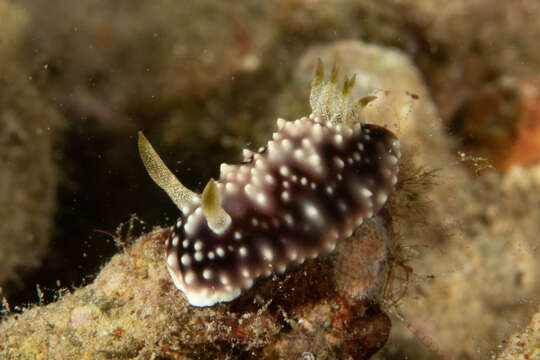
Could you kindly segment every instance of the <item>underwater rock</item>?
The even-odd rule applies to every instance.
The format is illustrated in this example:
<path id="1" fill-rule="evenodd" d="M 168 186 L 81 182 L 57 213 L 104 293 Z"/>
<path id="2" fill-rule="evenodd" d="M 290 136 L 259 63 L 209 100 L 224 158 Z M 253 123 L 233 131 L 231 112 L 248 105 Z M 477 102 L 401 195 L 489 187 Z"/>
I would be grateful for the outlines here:
<path id="1" fill-rule="evenodd" d="M 21 314 L 14 314 L 4 318 L 0 326 L 0 357 L 7 359 L 20 356 L 42 358 L 68 358 L 76 355 L 81 358 L 160 357 L 182 359 L 201 359 L 299 357 L 304 352 L 311 352 L 319 359 L 334 359 L 348 355 L 365 360 L 384 344 L 389 333 L 390 321 L 377 304 L 366 298 L 355 300 L 336 294 L 330 258 L 320 261 L 309 260 L 303 267 L 282 277 L 263 279 L 251 290 L 235 301 L 207 308 L 192 307 L 181 297 L 171 281 L 164 264 L 165 243 L 169 235 L 169 230 L 160 230 L 137 240 L 123 252 L 114 256 L 92 283 L 69 294 L 63 294 L 57 302 L 44 306 L 27 309 Z"/>

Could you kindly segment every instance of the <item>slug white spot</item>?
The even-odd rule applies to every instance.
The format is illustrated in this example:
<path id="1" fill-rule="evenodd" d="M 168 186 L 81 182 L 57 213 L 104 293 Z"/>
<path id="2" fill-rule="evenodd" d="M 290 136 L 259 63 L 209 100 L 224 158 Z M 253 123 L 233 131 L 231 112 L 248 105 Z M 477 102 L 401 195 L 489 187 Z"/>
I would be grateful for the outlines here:
<path id="1" fill-rule="evenodd" d="M 185 266 L 189 266 L 191 263 L 191 258 L 188 254 L 184 254 L 181 258 L 181 263 Z"/>
<path id="2" fill-rule="evenodd" d="M 244 257 L 247 256 L 247 248 L 245 247 L 241 247 L 240 246 L 239 251 L 240 256 Z"/>
<path id="3" fill-rule="evenodd" d="M 236 192 L 237 190 L 236 184 L 229 182 L 225 184 L 225 190 L 230 194 L 232 194 Z"/>
<path id="4" fill-rule="evenodd" d="M 207 280 L 211 279 L 212 277 L 212 271 L 209 269 L 207 268 L 203 270 L 203 278 Z"/>
<path id="5" fill-rule="evenodd" d="M 388 195 L 385 193 L 379 193 L 377 199 L 378 203 L 381 205 L 385 203 L 386 203 L 387 199 L 388 199 Z"/>
<path id="6" fill-rule="evenodd" d="M 223 257 L 225 254 L 225 252 L 223 248 L 221 247 L 217 247 L 216 249 L 216 253 L 219 257 Z"/>
<path id="7" fill-rule="evenodd" d="M 308 217 L 313 220 L 318 220 L 320 215 L 319 212 L 316 207 L 311 204 L 307 204 L 304 209 L 307 216 Z"/>
<path id="8" fill-rule="evenodd" d="M 174 253 L 170 253 L 167 258 L 167 262 L 168 266 L 172 268 L 176 268 L 178 265 L 177 259 L 177 255 Z"/>
<path id="9" fill-rule="evenodd" d="M 272 261 L 274 257 L 273 253 L 271 249 L 267 247 L 263 247 L 262 250 L 263 258 L 268 261 Z"/>
<path id="10" fill-rule="evenodd" d="M 336 157 L 334 159 L 335 163 L 338 168 L 339 169 L 343 169 L 345 165 L 344 161 L 340 158 Z"/>
<path id="11" fill-rule="evenodd" d="M 284 217 L 285 222 L 290 226 L 294 225 L 294 220 L 292 215 L 290 214 L 286 214 Z"/>
<path id="12" fill-rule="evenodd" d="M 373 194 L 370 190 L 366 188 L 362 188 L 360 191 L 361 195 L 366 198 L 368 198 L 372 196 Z"/>
<path id="13" fill-rule="evenodd" d="M 274 183 L 274 179 L 271 175 L 267 174 L 266 176 L 265 174 L 265 178 L 264 176 L 266 182 L 270 184 L 273 184 Z"/>
<path id="14" fill-rule="evenodd" d="M 188 285 L 192 283 L 195 278 L 195 273 L 192 271 L 188 271 L 185 276 L 184 279 L 185 283 Z"/>

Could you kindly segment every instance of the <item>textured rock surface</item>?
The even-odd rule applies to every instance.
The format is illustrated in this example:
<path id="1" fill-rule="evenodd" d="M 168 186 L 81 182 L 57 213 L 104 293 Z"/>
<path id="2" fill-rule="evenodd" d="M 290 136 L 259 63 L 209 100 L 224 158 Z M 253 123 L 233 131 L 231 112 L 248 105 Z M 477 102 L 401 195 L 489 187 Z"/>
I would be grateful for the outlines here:
<path id="1" fill-rule="evenodd" d="M 332 274 L 333 257 L 327 257 L 317 261 L 309 261 L 302 267 L 279 278 L 274 277 L 258 282 L 256 287 L 233 303 L 207 308 L 192 308 L 174 286 L 164 266 L 165 241 L 169 232 L 165 230 L 141 238 L 122 253 L 115 255 L 92 284 L 63 296 L 56 302 L 45 306 L 28 309 L 23 313 L 5 318 L 0 327 L 0 358 L 5 359 L 32 358 L 43 359 L 79 358 L 84 359 L 125 358 L 215 359 L 238 358 L 299 358 L 305 351 L 316 355 L 318 359 L 334 359 L 341 356 L 353 356 L 362 360 L 376 352 L 385 342 L 390 330 L 390 321 L 377 304 L 364 296 L 355 299 L 336 291 L 335 281 L 341 281 Z M 358 290 L 364 287 L 368 293 L 381 284 L 377 276 L 373 277 L 369 274 L 364 277 L 358 276 L 347 283 Z M 346 253 L 373 268 L 383 264 L 377 258 L 369 265 L 370 255 L 373 251 L 363 252 L 366 248 Z M 378 233 L 377 225 L 364 225 L 363 234 L 371 227 Z M 386 242 L 375 239 L 375 247 L 386 246 Z M 364 241 L 357 236 L 349 241 Z M 350 251 L 350 246 L 341 250 Z"/>
<path id="2" fill-rule="evenodd" d="M 188 5 L 178 1 L 131 2 L 21 0 L 0 2 L 3 34 L 1 41 L 3 97 L 14 83 L 23 96 L 14 125 L 31 139 L 26 152 L 19 152 L 21 163 L 31 167 L 35 149 L 51 139 L 31 133 L 36 128 L 19 122 L 33 112 L 31 104 L 48 108 L 43 98 L 70 120 L 61 151 L 63 173 L 69 174 L 70 185 L 63 197 L 55 230 L 60 236 L 55 261 L 28 282 L 26 292 L 16 291 L 19 305 L 34 296 L 36 282 L 54 289 L 56 280 L 78 283 L 99 262 L 105 261 L 111 249 L 93 229 L 112 229 L 134 210 L 152 223 L 171 224 L 176 214 L 165 197 L 159 198 L 142 171 L 130 136 L 139 128 L 162 140 L 168 159 L 178 161 L 179 177 L 200 190 L 208 177 L 216 175 L 218 162 L 239 160 L 241 147 L 263 144 L 277 116 L 306 114 L 309 71 L 299 74 L 298 60 L 308 48 L 313 51 L 306 66 L 324 51 L 314 45 L 349 38 L 361 38 L 371 43 L 395 46 L 408 54 L 411 60 L 396 52 L 385 52 L 381 59 L 378 47 L 340 45 L 334 49 L 345 63 L 363 62 L 362 51 L 373 58 L 358 69 L 369 76 L 371 69 L 380 69 L 372 84 L 380 83 L 381 90 L 400 89 L 380 98 L 390 100 L 387 107 L 369 108 L 379 114 L 388 108 L 387 120 L 400 119 L 398 129 L 409 142 L 409 155 L 429 169 L 438 169 L 434 178 L 438 186 L 411 181 L 415 191 L 399 193 L 409 200 L 396 229 L 404 241 L 405 264 L 415 268 L 408 285 L 410 297 L 398 302 L 405 324 L 383 354 L 385 358 L 432 357 L 429 349 L 464 358 L 487 357 L 502 338 L 527 321 L 527 310 L 538 303 L 538 273 L 531 259 L 539 254 L 533 237 L 537 232 L 535 169 L 513 169 L 506 175 L 472 176 L 464 172 L 460 162 L 475 163 L 474 155 L 456 159 L 454 153 L 461 149 L 443 131 L 458 108 L 488 86 L 509 75 L 517 79 L 534 79 L 538 74 L 540 55 L 538 48 L 540 3 L 535 0 L 510 2 L 483 0 L 452 2 L 440 0 L 333 1 L 285 0 L 272 3 L 195 1 Z M 44 183 L 30 180 L 34 174 L 20 167 L 5 188 L 8 201 Z M 2 238 L 2 246 L 24 251 L 24 264 L 31 264 L 39 243 L 30 243 L 30 248 L 11 242 L 10 233 Z M 414 63 L 412 82 L 401 80 L 392 65 Z M 89 308 L 74 316 L 91 324 L 96 310 Z M 420 208 L 430 209 L 422 223 L 409 217 Z M 413 197 L 430 189 L 431 202 L 413 201 Z M 454 336 L 463 328 L 472 333 L 463 343 Z M 23 220 L 47 226 L 47 219 L 34 216 Z M 5 217 L 24 210 L 23 202 L 18 208 L 5 208 Z M 430 91 L 415 82 L 419 73 L 424 77 Z M 500 283 L 500 290 L 483 286 L 487 280 Z M 31 119 L 52 119 L 45 110 Z M 414 102 L 402 90 L 420 95 Z M 43 198 L 42 209 L 51 209 L 48 198 Z M 30 78 L 33 90 L 20 89 Z M 38 154 L 44 174 L 48 162 Z M 25 6 L 25 11 L 14 10 L 14 4 Z M 65 264 L 55 271 L 50 265 Z M 27 20 L 30 32 L 22 31 Z M 431 95 L 437 107 L 429 102 Z"/>
<path id="3" fill-rule="evenodd" d="M 400 349 L 390 346 L 387 353 L 397 356 L 408 354 L 417 358 L 432 358 L 429 348 L 446 356 L 462 358 L 469 358 L 481 353 L 483 357 L 495 354 L 499 344 L 528 321 L 531 311 L 538 305 L 540 289 L 539 279 L 538 247 L 540 191 L 538 179 L 539 167 L 528 170 L 515 167 L 506 177 L 493 173 L 462 183 L 465 187 L 440 189 L 441 193 L 432 195 L 444 199 L 453 198 L 457 208 L 448 207 L 445 212 L 441 209 L 448 230 L 452 232 L 452 236 L 445 240 L 427 235 L 412 242 L 426 247 L 412 264 L 416 274 L 409 286 L 409 295 L 402 299 L 399 306 L 406 320 L 405 325 L 413 330 L 414 335 L 407 329 L 396 329 L 394 342 Z M 419 352 L 409 352 L 410 342 L 422 339 L 429 345 Z M 434 192 L 440 191 L 436 186 Z M 431 216 L 426 221 L 432 221 Z"/>

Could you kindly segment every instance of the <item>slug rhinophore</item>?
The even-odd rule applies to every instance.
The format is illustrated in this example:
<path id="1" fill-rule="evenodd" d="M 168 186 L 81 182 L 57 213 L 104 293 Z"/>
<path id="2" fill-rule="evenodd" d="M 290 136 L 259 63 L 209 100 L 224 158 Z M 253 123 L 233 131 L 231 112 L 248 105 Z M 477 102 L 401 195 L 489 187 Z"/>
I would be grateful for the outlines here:
<path id="1" fill-rule="evenodd" d="M 360 122 L 361 109 L 375 97 L 368 96 L 356 101 L 351 99 L 350 90 L 354 85 L 355 78 L 345 79 L 342 89 L 337 88 L 337 73 L 335 67 L 328 82 L 324 78 L 322 63 L 319 62 L 312 85 L 310 100 L 313 114 L 294 121 L 277 120 L 277 128 L 267 146 L 256 154 L 244 149 L 244 163 L 237 165 L 221 164 L 219 181 L 210 180 L 200 196 L 183 186 L 162 161 L 143 134 L 139 132 L 139 150 L 144 164 L 151 177 L 172 199 L 181 211 L 181 216 L 172 228 L 167 244 L 167 268 L 177 288 L 182 291 L 191 305 L 202 307 L 233 300 L 245 290 L 251 288 L 258 277 L 276 272 L 281 273 L 305 260 L 333 250 L 337 241 L 349 237 L 354 229 L 379 211 L 396 186 L 401 145 L 395 135 L 385 128 Z"/>

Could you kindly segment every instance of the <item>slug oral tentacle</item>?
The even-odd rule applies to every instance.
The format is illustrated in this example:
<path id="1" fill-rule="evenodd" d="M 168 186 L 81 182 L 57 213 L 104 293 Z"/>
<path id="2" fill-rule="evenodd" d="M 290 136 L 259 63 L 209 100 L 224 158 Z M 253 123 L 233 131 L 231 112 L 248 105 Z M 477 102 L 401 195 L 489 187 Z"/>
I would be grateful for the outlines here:
<path id="1" fill-rule="evenodd" d="M 211 306 L 218 302 L 231 301 L 253 285 L 258 277 L 277 271 L 281 273 L 291 267 L 334 249 L 336 242 L 351 235 L 355 228 L 382 208 L 393 191 L 396 183 L 401 153 L 399 141 L 389 130 L 375 125 L 360 124 L 360 112 L 374 97 L 366 96 L 358 101 L 350 98 L 350 91 L 355 82 L 355 77 L 348 78 L 340 90 L 337 86 L 337 68 L 333 69 L 329 81 L 324 81 L 323 64 L 319 62 L 312 85 L 310 101 L 314 113 L 294 121 L 277 120 L 277 130 L 264 151 L 258 153 L 244 152 L 244 163 L 237 165 L 222 164 L 218 181 L 210 180 L 201 196 L 186 189 L 166 167 L 143 135 L 139 134 L 139 147 L 143 161 L 150 175 L 158 185 L 164 189 L 182 211 L 181 219 L 172 227 L 167 250 L 167 268 L 176 286 L 183 292 L 190 304 L 197 306 Z"/>
<path id="2" fill-rule="evenodd" d="M 138 133 L 138 147 L 141 158 L 146 169 L 153 181 L 158 185 L 166 192 L 180 210 L 184 213 L 188 212 L 201 201 L 199 195 L 186 188 L 168 168 L 156 152 L 150 143 L 140 130 Z"/>

